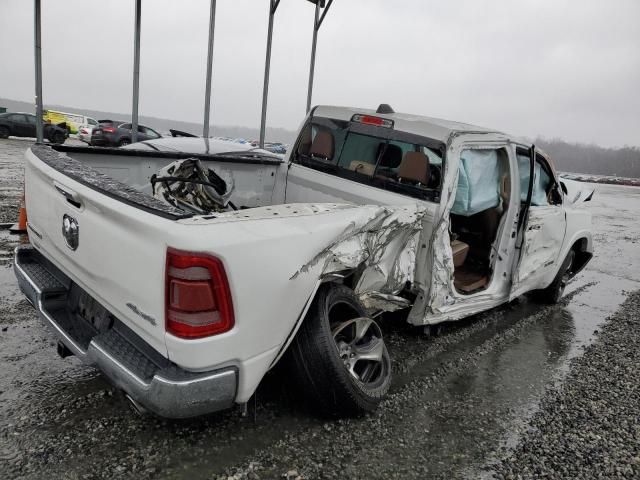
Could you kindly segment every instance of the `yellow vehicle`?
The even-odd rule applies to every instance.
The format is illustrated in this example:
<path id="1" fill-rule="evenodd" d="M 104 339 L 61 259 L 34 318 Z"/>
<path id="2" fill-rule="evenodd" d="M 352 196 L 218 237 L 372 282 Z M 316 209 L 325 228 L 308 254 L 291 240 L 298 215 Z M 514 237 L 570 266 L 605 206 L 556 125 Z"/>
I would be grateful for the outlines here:
<path id="1" fill-rule="evenodd" d="M 81 127 L 88 127 L 90 128 L 99 126 L 97 120 L 80 114 L 68 113 L 50 110 L 44 110 L 43 115 L 44 120 L 53 124 L 65 123 L 66 124 L 70 134 L 78 134 Z"/>

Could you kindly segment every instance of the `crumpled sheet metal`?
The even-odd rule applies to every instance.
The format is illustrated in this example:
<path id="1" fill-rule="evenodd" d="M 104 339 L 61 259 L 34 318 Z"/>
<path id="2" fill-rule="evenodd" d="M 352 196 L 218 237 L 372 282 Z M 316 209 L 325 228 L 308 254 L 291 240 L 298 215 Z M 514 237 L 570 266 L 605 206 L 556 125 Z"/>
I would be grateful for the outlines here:
<path id="1" fill-rule="evenodd" d="M 322 263 L 321 275 L 362 268 L 358 281 L 354 289 L 366 308 L 391 311 L 410 306 L 406 300 L 396 296 L 404 287 L 407 281 L 413 282 L 416 258 L 416 248 L 426 210 L 424 206 L 416 204 L 399 207 L 370 207 L 371 215 L 355 218 L 333 242 L 324 248 L 292 275 L 291 280 Z"/>

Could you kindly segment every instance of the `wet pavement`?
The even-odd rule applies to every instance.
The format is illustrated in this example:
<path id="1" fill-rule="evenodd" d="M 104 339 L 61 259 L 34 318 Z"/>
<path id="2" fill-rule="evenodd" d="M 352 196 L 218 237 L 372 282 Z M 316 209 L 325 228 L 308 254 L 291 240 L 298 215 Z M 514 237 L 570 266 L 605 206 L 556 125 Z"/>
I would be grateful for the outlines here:
<path id="1" fill-rule="evenodd" d="M 11 268 L 11 251 L 22 239 L 0 230 L 0 466 L 0 478 L 219 478 L 280 478 L 288 473 L 306 478 L 462 478 L 491 477 L 491 465 L 517 443 L 547 386 L 563 382 L 571 358 L 581 355 L 606 317 L 615 314 L 628 292 L 640 289 L 640 188 L 599 185 L 590 207 L 594 215 L 595 259 L 569 286 L 562 303 L 555 306 L 541 306 L 523 298 L 497 309 L 446 326 L 442 335 L 431 339 L 395 318 L 385 319 L 384 326 L 394 364 L 395 377 L 391 393 L 376 413 L 359 419 L 326 421 L 308 410 L 278 368 L 264 380 L 246 418 L 236 410 L 181 422 L 136 417 L 120 394 L 95 371 L 73 358 L 59 359 L 52 336 L 19 293 Z M 10 222 L 22 188 L 22 153 L 28 142 L 0 139 L 0 222 Z"/>

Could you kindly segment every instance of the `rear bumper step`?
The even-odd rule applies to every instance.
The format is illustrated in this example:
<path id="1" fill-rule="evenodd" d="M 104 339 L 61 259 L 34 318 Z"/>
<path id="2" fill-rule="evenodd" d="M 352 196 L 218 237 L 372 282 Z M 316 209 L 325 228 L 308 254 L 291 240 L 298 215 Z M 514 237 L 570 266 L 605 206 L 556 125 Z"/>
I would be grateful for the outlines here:
<path id="1" fill-rule="evenodd" d="M 206 372 L 194 373 L 182 369 L 159 354 L 119 320 L 115 320 L 113 326 L 105 331 L 99 332 L 90 324 L 71 314 L 68 308 L 68 296 L 72 283 L 68 277 L 30 245 L 16 247 L 14 269 L 20 288 L 45 322 L 51 327 L 64 347 L 84 362 L 99 368 L 112 383 L 123 390 L 134 400 L 155 414 L 170 418 L 187 418 L 228 408 L 233 405 L 237 391 L 238 373 L 235 367 Z"/>

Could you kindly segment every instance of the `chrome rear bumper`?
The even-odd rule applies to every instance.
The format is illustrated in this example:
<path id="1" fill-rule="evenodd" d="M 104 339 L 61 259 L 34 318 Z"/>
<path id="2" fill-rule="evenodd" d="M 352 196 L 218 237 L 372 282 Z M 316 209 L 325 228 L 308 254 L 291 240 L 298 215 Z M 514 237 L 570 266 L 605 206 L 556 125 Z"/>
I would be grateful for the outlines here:
<path id="1" fill-rule="evenodd" d="M 112 383 L 123 390 L 137 403 L 155 414 L 170 418 L 184 418 L 196 416 L 228 408 L 234 404 L 237 388 L 238 369 L 229 368 L 197 373 L 184 370 L 163 357 L 120 321 L 116 319 L 109 330 L 99 332 L 89 323 L 75 315 L 68 307 L 68 296 L 72 283 L 68 277 L 30 245 L 16 247 L 14 269 L 20 288 L 45 322 L 51 327 L 58 338 L 72 353 L 84 362 L 99 368 Z"/>

